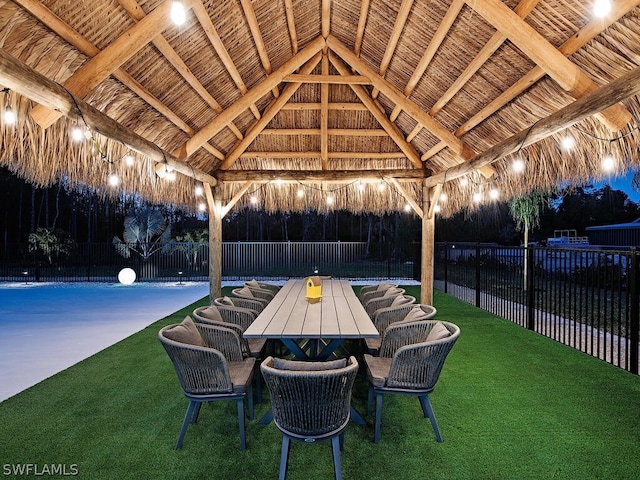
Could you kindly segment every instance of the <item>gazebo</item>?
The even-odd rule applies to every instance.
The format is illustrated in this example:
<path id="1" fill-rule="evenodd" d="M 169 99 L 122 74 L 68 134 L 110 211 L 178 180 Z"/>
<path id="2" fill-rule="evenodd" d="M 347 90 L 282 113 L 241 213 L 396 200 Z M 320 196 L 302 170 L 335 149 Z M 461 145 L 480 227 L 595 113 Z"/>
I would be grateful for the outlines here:
<path id="1" fill-rule="evenodd" d="M 576 183 L 603 177 L 603 156 L 611 176 L 637 167 L 640 70 L 640 0 L 614 0 L 603 17 L 594 16 L 592 0 L 285 0 L 95 0 L 84 2 L 61 0 L 0 0 L 0 109 L 15 114 L 0 118 L 0 164 L 41 187 L 63 180 L 72 186 L 91 189 L 105 197 L 135 192 L 149 201 L 196 209 L 203 190 L 209 217 L 212 297 L 221 291 L 221 221 L 230 210 L 244 208 L 253 199 L 267 212 L 342 209 L 379 214 L 407 209 L 422 218 L 422 303 L 432 303 L 434 217 L 472 208 L 492 197 L 505 199 L 565 182 Z"/>

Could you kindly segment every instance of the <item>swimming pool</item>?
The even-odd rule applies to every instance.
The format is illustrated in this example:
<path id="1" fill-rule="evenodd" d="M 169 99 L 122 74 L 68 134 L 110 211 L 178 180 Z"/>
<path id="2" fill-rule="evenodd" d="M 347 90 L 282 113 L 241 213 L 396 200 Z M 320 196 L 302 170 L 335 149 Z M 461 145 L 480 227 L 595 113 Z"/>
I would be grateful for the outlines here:
<path id="1" fill-rule="evenodd" d="M 0 283 L 0 329 L 0 402 L 146 327 L 152 323 L 209 294 L 208 282 L 160 283 L 137 283 L 129 286 L 107 283 L 44 283 L 30 284 L 24 283 Z"/>

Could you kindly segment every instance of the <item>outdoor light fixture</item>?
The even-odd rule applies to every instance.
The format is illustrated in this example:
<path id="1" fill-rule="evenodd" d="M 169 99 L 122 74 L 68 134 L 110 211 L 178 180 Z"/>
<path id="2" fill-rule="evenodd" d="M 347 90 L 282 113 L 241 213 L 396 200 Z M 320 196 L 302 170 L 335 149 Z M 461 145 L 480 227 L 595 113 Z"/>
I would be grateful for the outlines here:
<path id="1" fill-rule="evenodd" d="M 360 181 L 359 180 L 358 186 L 358 190 L 362 192 L 363 190 L 364 192 L 365 187 L 364 183 L 363 183 Z"/>
<path id="2" fill-rule="evenodd" d="M 480 203 L 482 199 L 482 194 L 478 192 L 477 192 L 473 194 L 473 201 L 476 203 Z"/>
<path id="3" fill-rule="evenodd" d="M 6 94 L 6 105 L 3 114 L 3 119 L 5 124 L 9 125 L 13 125 L 16 121 L 16 116 L 9 104 L 9 99 L 8 95 L 10 89 L 6 88 L 1 90 L 1 92 Z"/>
<path id="4" fill-rule="evenodd" d="M 181 25 L 185 23 L 186 19 L 186 14 L 182 0 L 174 0 L 172 4 L 171 13 L 171 18 L 175 25 Z"/>
<path id="5" fill-rule="evenodd" d="M 489 193 L 491 199 L 496 200 L 499 198 L 499 192 L 498 190 L 494 188 L 495 189 L 491 189 Z"/>
<path id="6" fill-rule="evenodd" d="M 202 196 L 204 192 L 203 187 L 199 185 L 195 187 L 195 192 L 196 196 Z"/>
<path id="7" fill-rule="evenodd" d="M 126 154 L 124 158 L 125 164 L 128 166 L 133 166 L 135 161 L 134 157 L 130 154 Z"/>
<path id="8" fill-rule="evenodd" d="M 611 4 L 610 0 L 594 0 L 593 10 L 595 17 L 599 18 L 603 18 L 607 16 L 611 9 Z"/>
<path id="9" fill-rule="evenodd" d="M 334 201 L 334 198 L 332 196 L 328 196 L 330 197 L 327 197 L 326 201 L 327 205 L 333 205 Z"/>
<path id="10" fill-rule="evenodd" d="M 204 203 L 200 203 L 198 206 L 198 210 L 201 212 L 205 212 L 206 210 L 206 205 Z"/>
<path id="11" fill-rule="evenodd" d="M 85 135 L 82 129 L 79 125 L 76 124 L 72 129 L 71 132 L 72 139 L 77 142 L 78 142 L 83 140 Z"/>
<path id="12" fill-rule="evenodd" d="M 448 199 L 448 195 L 444 192 L 442 192 L 439 197 L 439 202 L 446 202 Z"/>
<path id="13" fill-rule="evenodd" d="M 612 172 L 615 168 L 615 164 L 616 164 L 615 160 L 611 154 L 607 154 L 607 155 L 603 157 L 601 165 L 604 172 Z"/>
<path id="14" fill-rule="evenodd" d="M 159 178 L 165 179 L 169 181 L 174 181 L 176 178 L 176 174 L 172 167 L 171 167 L 166 163 L 158 163 L 155 167 L 155 171 Z"/>
<path id="15" fill-rule="evenodd" d="M 114 188 L 118 186 L 120 182 L 118 175 L 112 172 L 108 176 L 108 183 L 111 187 L 115 187 Z"/>
<path id="16" fill-rule="evenodd" d="M 440 205 L 435 205 L 434 209 L 434 213 L 440 213 L 441 209 Z M 406 207 L 405 208 L 406 210 Z"/>
<path id="17" fill-rule="evenodd" d="M 468 186 L 468 181 L 467 177 L 462 177 L 460 180 L 460 186 L 463 187 L 464 187 Z"/>
<path id="18" fill-rule="evenodd" d="M 134 270 L 130 268 L 123 268 L 118 274 L 118 279 L 121 284 L 126 285 L 130 285 L 134 283 L 136 279 L 136 274 Z"/>
<path id="19" fill-rule="evenodd" d="M 251 196 L 250 200 L 251 204 L 256 205 L 258 201 L 257 197 L 255 196 Z"/>
<path id="20" fill-rule="evenodd" d="M 297 196 L 298 198 L 302 198 L 304 196 L 304 192 L 303 189 L 298 189 L 297 192 Z"/>
<path id="21" fill-rule="evenodd" d="M 574 146 L 575 145 L 575 141 L 573 137 L 571 136 L 565 136 L 562 140 L 561 144 L 563 149 L 566 151 L 570 151 Z"/>
<path id="22" fill-rule="evenodd" d="M 404 209 L 405 212 L 410 212 L 411 210 L 411 206 L 409 204 L 405 204 Z M 437 204 L 436 207 L 437 208 L 438 208 Z"/>

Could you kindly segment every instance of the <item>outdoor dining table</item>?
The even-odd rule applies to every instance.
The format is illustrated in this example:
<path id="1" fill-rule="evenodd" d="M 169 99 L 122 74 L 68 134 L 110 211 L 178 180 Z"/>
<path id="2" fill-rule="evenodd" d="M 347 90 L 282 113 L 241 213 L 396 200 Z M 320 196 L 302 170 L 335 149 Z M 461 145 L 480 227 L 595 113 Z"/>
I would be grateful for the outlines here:
<path id="1" fill-rule="evenodd" d="M 298 360 L 307 360 L 320 361 L 328 359 L 341 345 L 345 339 L 358 339 L 379 337 L 379 333 L 347 280 L 322 279 L 322 298 L 316 303 L 309 302 L 306 297 L 306 279 L 290 279 L 285 284 L 242 335 L 247 338 L 260 338 L 279 339 Z M 351 420 L 360 425 L 367 424 L 359 413 L 351 406 Z M 264 424 L 269 423 L 273 417 L 270 409 L 258 423 Z"/>
<path id="2" fill-rule="evenodd" d="M 379 337 L 379 333 L 347 280 L 322 279 L 322 298 L 316 303 L 312 303 L 306 299 L 306 279 L 290 279 L 285 284 L 243 334 L 247 338 L 260 338 L 279 339 L 298 360 L 326 360 L 339 348 L 345 339 L 359 339 Z"/>

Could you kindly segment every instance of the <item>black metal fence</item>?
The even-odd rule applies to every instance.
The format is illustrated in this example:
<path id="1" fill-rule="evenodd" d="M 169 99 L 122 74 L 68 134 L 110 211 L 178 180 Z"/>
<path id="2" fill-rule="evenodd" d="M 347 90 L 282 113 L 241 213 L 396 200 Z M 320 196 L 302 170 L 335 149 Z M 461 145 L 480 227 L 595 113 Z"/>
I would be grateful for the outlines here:
<path id="1" fill-rule="evenodd" d="M 501 247 L 490 244 L 436 244 L 435 274 L 436 288 L 536 332 L 637 374 L 639 369 L 640 279 L 638 275 L 640 253 L 634 249 L 624 251 L 584 249 Z"/>
<path id="2" fill-rule="evenodd" d="M 77 244 L 63 253 L 46 254 L 42 251 L 30 252 L 27 245 L 2 245 L 2 254 L 0 264 L 0 280 L 33 282 L 44 281 L 84 282 L 115 281 L 120 270 L 126 266 L 135 270 L 139 281 L 207 281 L 209 277 L 209 249 L 207 243 L 174 242 L 170 244 L 156 246 L 155 252 L 147 260 L 133 251 L 128 259 L 120 255 L 111 243 L 97 243 Z M 412 279 L 415 275 L 413 262 L 393 258 L 391 245 L 376 245 L 376 249 L 368 248 L 365 242 L 224 242 L 222 246 L 222 274 L 224 280 L 244 280 L 256 277 L 276 279 L 284 279 L 309 275 L 317 272 L 338 278 L 361 279 Z"/>

